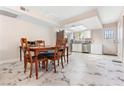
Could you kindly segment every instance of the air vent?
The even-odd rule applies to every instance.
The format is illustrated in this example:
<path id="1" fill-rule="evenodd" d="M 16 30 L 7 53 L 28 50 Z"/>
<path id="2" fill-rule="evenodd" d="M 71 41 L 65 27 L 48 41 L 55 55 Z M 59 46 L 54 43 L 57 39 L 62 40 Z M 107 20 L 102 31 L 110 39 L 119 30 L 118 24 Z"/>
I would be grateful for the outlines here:
<path id="1" fill-rule="evenodd" d="M 20 6 L 20 10 L 28 12 L 28 9 L 22 6 Z"/>
<path id="2" fill-rule="evenodd" d="M 26 8 L 22 6 L 19 8 L 23 11 L 26 11 Z"/>
<path id="3" fill-rule="evenodd" d="M 3 15 L 10 17 L 16 18 L 18 15 L 8 11 L 2 10 L 0 10 L 0 14 Z"/>

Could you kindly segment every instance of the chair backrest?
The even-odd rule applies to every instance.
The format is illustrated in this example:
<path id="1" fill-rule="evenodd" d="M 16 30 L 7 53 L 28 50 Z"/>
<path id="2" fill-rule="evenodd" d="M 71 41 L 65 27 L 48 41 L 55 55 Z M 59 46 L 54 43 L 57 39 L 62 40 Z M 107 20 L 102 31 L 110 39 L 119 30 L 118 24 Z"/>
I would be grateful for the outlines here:
<path id="1" fill-rule="evenodd" d="M 24 55 L 24 61 L 28 62 L 32 62 L 32 57 L 30 51 L 30 50 L 27 39 L 25 38 L 21 38 L 21 45 Z"/>
<path id="2" fill-rule="evenodd" d="M 63 44 L 62 42 L 64 49 L 66 47 L 67 43 L 67 39 L 66 37 L 63 41 Z"/>
<path id="3" fill-rule="evenodd" d="M 62 51 L 58 51 L 61 49 L 62 45 L 62 43 L 57 43 L 55 48 L 54 51 L 54 58 L 59 59 L 61 57 L 62 53 Z"/>
<path id="4" fill-rule="evenodd" d="M 40 46 L 45 47 L 45 41 L 43 40 L 37 40 L 35 41 L 36 45 L 36 46 Z"/>

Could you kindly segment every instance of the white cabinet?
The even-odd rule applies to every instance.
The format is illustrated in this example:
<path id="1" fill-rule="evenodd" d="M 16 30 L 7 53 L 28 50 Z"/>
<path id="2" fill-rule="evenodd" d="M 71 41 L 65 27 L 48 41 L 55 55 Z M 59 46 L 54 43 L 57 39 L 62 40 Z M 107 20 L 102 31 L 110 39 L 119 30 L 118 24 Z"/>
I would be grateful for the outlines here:
<path id="1" fill-rule="evenodd" d="M 82 44 L 72 44 L 72 51 L 78 52 L 82 52 Z"/>

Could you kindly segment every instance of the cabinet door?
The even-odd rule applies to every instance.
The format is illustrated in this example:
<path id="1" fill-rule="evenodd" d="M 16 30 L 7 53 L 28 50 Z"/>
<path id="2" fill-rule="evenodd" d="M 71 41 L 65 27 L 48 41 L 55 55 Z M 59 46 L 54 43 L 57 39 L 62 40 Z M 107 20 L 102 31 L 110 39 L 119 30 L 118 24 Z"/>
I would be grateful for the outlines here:
<path id="1" fill-rule="evenodd" d="M 78 45 L 76 44 L 72 44 L 72 51 L 78 51 Z"/>
<path id="2" fill-rule="evenodd" d="M 82 44 L 72 44 L 72 51 L 78 52 L 82 52 Z"/>
<path id="3" fill-rule="evenodd" d="M 82 52 L 82 44 L 78 44 L 78 52 Z"/>

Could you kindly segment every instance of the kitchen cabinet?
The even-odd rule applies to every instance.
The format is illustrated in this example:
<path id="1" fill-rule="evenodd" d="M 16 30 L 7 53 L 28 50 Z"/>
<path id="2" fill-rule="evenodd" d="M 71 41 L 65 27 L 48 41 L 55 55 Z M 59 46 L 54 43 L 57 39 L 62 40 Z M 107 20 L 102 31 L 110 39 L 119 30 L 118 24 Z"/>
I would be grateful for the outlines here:
<path id="1" fill-rule="evenodd" d="M 81 43 L 79 44 L 73 43 L 72 46 L 72 51 L 77 52 L 82 52 L 82 44 Z"/>

